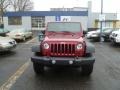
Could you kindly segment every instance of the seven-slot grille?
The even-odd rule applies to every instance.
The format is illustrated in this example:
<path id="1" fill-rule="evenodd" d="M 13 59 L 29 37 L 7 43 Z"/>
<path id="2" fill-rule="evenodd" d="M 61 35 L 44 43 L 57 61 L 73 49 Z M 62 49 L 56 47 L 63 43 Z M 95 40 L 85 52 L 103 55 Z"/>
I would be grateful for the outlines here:
<path id="1" fill-rule="evenodd" d="M 67 55 L 74 56 L 75 54 L 75 44 L 64 44 L 56 43 L 54 44 L 50 44 L 51 51 L 51 55 L 55 55 L 53 56 L 59 55 L 66 56 Z"/>

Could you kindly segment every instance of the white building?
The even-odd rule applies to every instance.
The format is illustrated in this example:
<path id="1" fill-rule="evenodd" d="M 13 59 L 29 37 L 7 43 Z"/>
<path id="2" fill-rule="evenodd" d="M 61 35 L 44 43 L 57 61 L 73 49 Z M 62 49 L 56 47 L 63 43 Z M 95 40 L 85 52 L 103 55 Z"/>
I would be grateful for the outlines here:
<path id="1" fill-rule="evenodd" d="M 88 11 L 30 11 L 26 12 L 9 12 L 5 13 L 4 18 L 4 28 L 9 30 L 12 29 L 19 28 L 23 28 L 35 30 L 41 30 L 45 29 L 45 27 L 48 21 L 49 22 L 53 22 L 58 21 L 56 22 L 63 21 L 77 22 L 81 22 L 84 30 L 87 30 L 87 25 L 88 15 Z"/>
<path id="2" fill-rule="evenodd" d="M 66 8 L 51 8 L 51 10 L 49 11 L 33 11 L 17 12 L 6 12 L 4 15 L 4 28 L 10 30 L 12 30 L 18 28 L 24 28 L 32 30 L 44 30 L 46 25 L 47 25 L 47 22 L 57 22 L 64 21 L 77 22 L 81 22 L 83 30 L 86 30 L 90 28 L 99 28 L 100 25 L 99 24 L 100 20 L 99 22 L 99 13 L 93 13 L 91 9 L 92 5 L 92 4 L 89 0 L 88 5 L 88 7 L 82 7 Z M 117 14 L 111 13 L 106 13 L 105 16 L 106 14 L 106 19 L 107 20 L 103 21 L 104 27 L 116 27 L 117 18 Z"/>

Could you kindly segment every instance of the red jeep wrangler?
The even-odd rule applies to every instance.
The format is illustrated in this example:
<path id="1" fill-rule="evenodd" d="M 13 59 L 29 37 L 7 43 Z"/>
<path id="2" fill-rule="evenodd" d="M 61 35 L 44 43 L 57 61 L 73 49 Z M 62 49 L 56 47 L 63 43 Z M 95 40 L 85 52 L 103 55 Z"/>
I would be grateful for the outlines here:
<path id="1" fill-rule="evenodd" d="M 42 34 L 40 37 L 40 44 L 32 47 L 32 51 L 36 54 L 30 59 L 32 60 L 35 73 L 38 74 L 42 73 L 44 71 L 44 67 L 47 66 L 81 66 L 81 73 L 84 75 L 89 75 L 92 73 L 93 69 L 93 65 L 95 61 L 95 59 L 94 55 L 95 49 L 93 45 L 87 41 L 85 41 L 82 28 L 80 22 L 49 22 L 47 25 L 44 36 Z"/>

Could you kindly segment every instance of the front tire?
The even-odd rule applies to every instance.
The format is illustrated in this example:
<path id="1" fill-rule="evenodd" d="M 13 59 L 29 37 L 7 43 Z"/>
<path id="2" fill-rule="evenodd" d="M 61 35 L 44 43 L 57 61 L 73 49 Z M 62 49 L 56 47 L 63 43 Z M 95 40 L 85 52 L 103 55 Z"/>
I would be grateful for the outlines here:
<path id="1" fill-rule="evenodd" d="M 92 73 L 93 69 L 93 64 L 91 65 L 83 65 L 81 66 L 82 72 L 81 70 L 82 75 L 87 76 L 88 76 Z"/>
<path id="2" fill-rule="evenodd" d="M 112 45 L 116 45 L 117 44 L 113 38 L 111 41 Z"/>
<path id="3" fill-rule="evenodd" d="M 33 61 L 33 65 L 34 71 L 36 74 L 42 74 L 44 71 L 44 66 L 38 63 L 34 63 Z"/>

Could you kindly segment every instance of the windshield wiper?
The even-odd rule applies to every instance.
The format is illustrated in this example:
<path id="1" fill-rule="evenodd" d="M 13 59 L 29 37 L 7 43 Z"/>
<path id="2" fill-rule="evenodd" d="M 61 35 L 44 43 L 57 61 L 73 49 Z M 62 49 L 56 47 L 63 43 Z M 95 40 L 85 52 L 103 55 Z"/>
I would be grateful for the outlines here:
<path id="1" fill-rule="evenodd" d="M 62 31 L 61 32 L 69 33 L 76 34 L 74 32 L 68 31 Z"/>
<path id="2" fill-rule="evenodd" d="M 49 31 L 47 32 L 54 33 L 58 33 L 55 31 Z"/>

